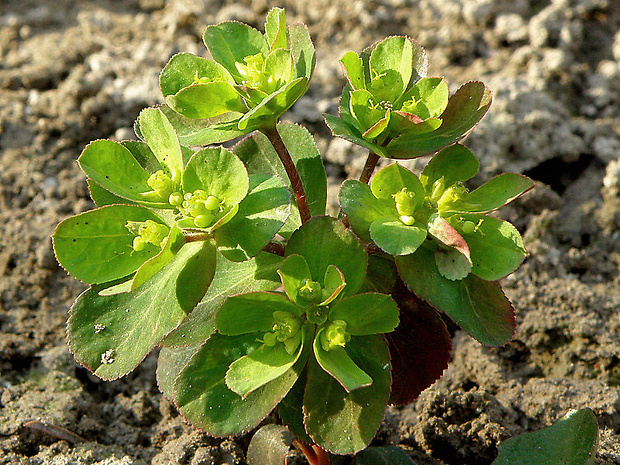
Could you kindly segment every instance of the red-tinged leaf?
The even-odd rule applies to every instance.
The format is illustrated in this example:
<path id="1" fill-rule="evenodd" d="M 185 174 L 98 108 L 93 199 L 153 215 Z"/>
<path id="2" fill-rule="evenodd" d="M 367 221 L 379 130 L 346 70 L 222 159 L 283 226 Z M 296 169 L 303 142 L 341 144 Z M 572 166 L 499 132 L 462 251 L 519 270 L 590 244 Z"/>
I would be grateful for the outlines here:
<path id="1" fill-rule="evenodd" d="M 400 307 L 400 323 L 395 331 L 386 335 L 392 363 L 392 387 L 390 403 L 394 405 L 405 405 L 411 403 L 427 388 L 441 377 L 448 364 L 452 347 L 450 336 L 443 321 L 434 308 L 409 291 L 401 284 L 393 296 Z"/>
<path id="2" fill-rule="evenodd" d="M 388 157 L 402 159 L 414 158 L 433 153 L 460 140 L 476 126 L 491 105 L 492 95 L 490 90 L 483 82 L 468 82 L 460 88 L 449 100 L 448 106 L 440 118 L 443 122 L 439 128 L 431 132 L 421 134 L 415 133 L 401 135 L 390 142 L 387 147 Z"/>
<path id="3" fill-rule="evenodd" d="M 435 262 L 441 274 L 445 277 L 451 280 L 463 279 L 468 275 L 472 268 L 472 262 L 468 246 L 464 238 L 443 218 L 435 214 L 428 223 L 428 233 L 443 246 L 435 249 Z"/>

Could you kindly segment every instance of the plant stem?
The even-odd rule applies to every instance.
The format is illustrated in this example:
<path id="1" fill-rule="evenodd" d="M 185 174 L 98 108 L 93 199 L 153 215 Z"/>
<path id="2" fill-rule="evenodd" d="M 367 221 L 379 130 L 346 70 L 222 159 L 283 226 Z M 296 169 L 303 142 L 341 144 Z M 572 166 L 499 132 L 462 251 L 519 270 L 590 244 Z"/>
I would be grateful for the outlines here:
<path id="1" fill-rule="evenodd" d="M 195 233 L 184 233 L 183 238 L 185 243 L 201 241 L 206 241 L 212 236 L 208 233 L 197 232 Z"/>
<path id="2" fill-rule="evenodd" d="M 312 448 L 315 452 L 318 460 L 318 465 L 330 465 L 331 461 L 330 463 L 329 453 L 317 445 L 313 445 Z"/>
<path id="3" fill-rule="evenodd" d="M 264 246 L 262 250 L 269 253 L 281 256 L 283 257 L 285 252 L 285 247 L 283 244 L 276 242 L 271 241 L 266 245 Z"/>
<path id="4" fill-rule="evenodd" d="M 283 164 L 289 178 L 299 211 L 302 223 L 308 222 L 311 216 L 304 189 L 301 179 L 293 161 L 284 143 L 275 126 L 267 129 L 262 129 L 262 132 L 267 136 Z"/>
<path id="5" fill-rule="evenodd" d="M 302 452 L 308 461 L 309 465 L 331 465 L 329 454 L 325 450 L 320 447 L 316 445 L 311 446 L 297 439 L 292 443 L 296 448 Z"/>
<path id="6" fill-rule="evenodd" d="M 380 158 L 380 156 L 371 151 L 370 150 L 367 159 L 359 180 L 364 183 L 368 183 L 371 177 Z"/>

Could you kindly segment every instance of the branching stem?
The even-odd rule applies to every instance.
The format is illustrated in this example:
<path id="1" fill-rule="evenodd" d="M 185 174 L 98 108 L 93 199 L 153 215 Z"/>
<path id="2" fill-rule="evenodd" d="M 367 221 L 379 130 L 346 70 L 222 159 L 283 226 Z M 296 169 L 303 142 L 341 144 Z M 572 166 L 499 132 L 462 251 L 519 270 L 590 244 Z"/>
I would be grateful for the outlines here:
<path id="1" fill-rule="evenodd" d="M 262 129 L 262 132 L 267 136 L 282 162 L 291 183 L 292 188 L 300 214 L 301 219 L 303 223 L 307 222 L 311 216 L 304 189 L 301 179 L 293 161 L 284 143 L 275 126 L 267 129 Z"/>
<path id="2" fill-rule="evenodd" d="M 367 159 L 359 180 L 367 185 L 371 177 L 380 158 L 378 155 L 371 151 L 370 150 Z"/>

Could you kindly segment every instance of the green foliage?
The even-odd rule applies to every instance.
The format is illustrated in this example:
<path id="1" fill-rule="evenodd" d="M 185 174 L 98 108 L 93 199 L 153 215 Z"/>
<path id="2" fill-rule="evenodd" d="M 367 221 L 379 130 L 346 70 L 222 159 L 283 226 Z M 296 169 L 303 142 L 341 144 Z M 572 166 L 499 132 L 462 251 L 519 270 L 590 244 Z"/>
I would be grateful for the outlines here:
<path id="1" fill-rule="evenodd" d="M 492 465 L 591 465 L 594 461 L 599 439 L 596 417 L 591 410 L 586 408 L 578 411 L 569 412 L 565 417 L 553 425 L 538 431 L 527 433 L 508 439 L 499 446 L 499 455 Z"/>
<path id="2" fill-rule="evenodd" d="M 369 444 L 380 425 L 387 403 L 407 404 L 441 375 L 449 358 L 451 340 L 439 313 L 444 313 L 480 342 L 490 345 L 506 344 L 514 330 L 514 310 L 497 281 L 515 270 L 527 255 L 519 232 L 507 222 L 488 215 L 533 187 L 530 179 L 517 174 L 502 174 L 470 192 L 465 184 L 480 169 L 476 156 L 457 142 L 473 128 L 491 105 L 490 91 L 482 82 L 468 82 L 450 97 L 445 79 L 426 76 L 427 58 L 422 46 L 407 37 L 389 37 L 360 53 L 347 52 L 341 60 L 347 78 L 338 115 L 325 117 L 333 133 L 371 150 L 363 180 L 345 180 L 340 190 L 341 217 L 326 216 L 327 178 L 316 142 L 305 128 L 278 120 L 308 89 L 315 62 L 314 49 L 305 25 L 286 25 L 285 11 L 276 7 L 268 12 L 264 32 L 231 20 L 207 27 L 203 38 L 212 60 L 182 52 L 172 57 L 159 77 L 166 104 L 141 111 L 134 127 L 140 141 L 94 141 L 85 148 L 78 160 L 97 208 L 62 221 L 53 234 L 55 255 L 68 272 L 91 286 L 74 303 L 68 323 L 69 344 L 77 360 L 102 379 L 114 379 L 132 371 L 155 346 L 161 346 L 157 372 L 158 386 L 190 423 L 214 436 L 239 435 L 257 426 L 275 407 L 294 436 L 336 454 L 356 454 Z M 262 428 L 249 448 L 250 463 L 282 463 L 291 440 L 280 426 Z M 395 162 L 378 171 L 368 186 L 378 156 L 400 159 L 424 155 L 435 154 L 419 176 Z M 377 448 L 358 454 L 357 463 L 411 463 L 400 450 Z M 244 137 L 229 149 L 215 144 Z"/>

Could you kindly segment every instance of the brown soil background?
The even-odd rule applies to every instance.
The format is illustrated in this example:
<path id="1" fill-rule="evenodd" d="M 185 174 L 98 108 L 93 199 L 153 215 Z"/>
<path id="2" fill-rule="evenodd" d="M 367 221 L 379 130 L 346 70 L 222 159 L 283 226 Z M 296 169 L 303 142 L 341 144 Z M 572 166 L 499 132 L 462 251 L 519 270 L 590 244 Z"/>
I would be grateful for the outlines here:
<path id="1" fill-rule="evenodd" d="M 510 436 L 549 425 L 574 408 L 591 407 L 602 429 L 597 464 L 620 464 L 620 31 L 620 3 L 616 0 L 316 0 L 312 2 L 284 1 L 289 19 L 306 22 L 317 47 L 318 66 L 309 92 L 284 118 L 305 124 L 314 134 L 325 159 L 333 199 L 342 178 L 359 174 L 365 153 L 329 135 L 320 113 L 337 111 L 337 98 L 344 82 L 337 60 L 349 49 L 358 51 L 388 34 L 406 34 L 418 40 L 430 52 L 430 75 L 445 75 L 453 90 L 470 79 L 483 80 L 494 90 L 494 103 L 484 120 L 465 142 L 482 160 L 479 183 L 502 171 L 522 172 L 537 180 L 537 188 L 502 212 L 523 233 L 531 256 L 503 283 L 518 312 L 515 340 L 502 348 L 485 348 L 457 331 L 453 359 L 443 379 L 407 408 L 389 408 L 374 444 L 401 444 L 419 464 L 490 464 L 497 452 L 497 444 Z M 218 441 L 188 427 L 156 389 L 154 355 L 125 379 L 109 383 L 96 379 L 74 362 L 65 343 L 66 311 L 83 286 L 70 277 L 55 263 L 49 236 L 60 219 L 92 208 L 85 181 L 75 161 L 85 144 L 96 138 L 132 139 L 132 124 L 140 109 L 160 101 L 157 75 L 170 56 L 179 51 L 205 54 L 200 38 L 206 25 L 234 18 L 260 28 L 271 3 L 265 0 L 226 1 L 192 0 L 0 0 L 0 464 L 243 464 L 249 437 Z M 70 444 L 22 426 L 33 418 L 64 427 L 88 439 L 86 443 Z M 424 160 L 410 164 L 418 169 Z"/>

